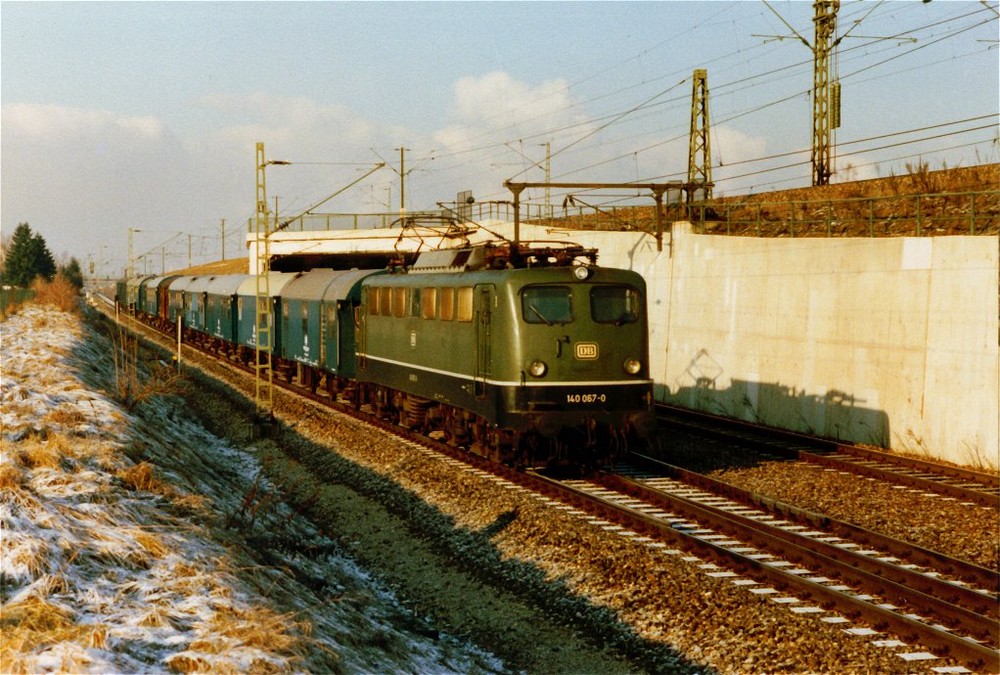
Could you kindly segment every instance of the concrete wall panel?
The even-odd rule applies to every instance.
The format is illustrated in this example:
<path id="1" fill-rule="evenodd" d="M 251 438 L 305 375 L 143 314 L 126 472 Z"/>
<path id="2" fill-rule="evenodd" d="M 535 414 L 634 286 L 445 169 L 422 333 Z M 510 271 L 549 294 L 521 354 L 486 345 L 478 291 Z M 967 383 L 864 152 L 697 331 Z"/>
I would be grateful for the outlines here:
<path id="1" fill-rule="evenodd" d="M 753 239 L 693 234 L 687 226 L 675 226 L 670 246 L 643 264 L 650 288 L 652 366 L 660 400 L 781 427 L 935 456 L 962 464 L 1000 467 L 1000 359 L 998 355 L 998 238 L 990 237 L 851 239 Z M 625 261 L 610 243 L 602 251 L 602 263 L 636 268 L 637 257 Z"/>

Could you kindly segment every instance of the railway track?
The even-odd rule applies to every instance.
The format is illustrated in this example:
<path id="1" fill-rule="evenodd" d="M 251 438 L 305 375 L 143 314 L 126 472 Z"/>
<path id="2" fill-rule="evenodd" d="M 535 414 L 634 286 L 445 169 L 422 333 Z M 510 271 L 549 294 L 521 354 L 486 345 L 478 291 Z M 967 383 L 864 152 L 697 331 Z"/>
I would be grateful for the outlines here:
<path id="1" fill-rule="evenodd" d="M 977 570 L 960 561 L 938 559 L 941 567 L 923 570 L 837 537 L 789 522 L 658 474 L 632 468 L 630 475 L 604 474 L 589 480 L 554 481 L 550 490 L 584 510 L 597 513 L 623 527 L 658 538 L 695 555 L 722 564 L 722 568 L 708 573 L 747 586 L 752 593 L 774 596 L 774 601 L 788 604 L 794 613 L 825 615 L 821 620 L 836 623 L 856 619 L 872 627 L 887 629 L 911 643 L 921 644 L 941 656 L 948 656 L 976 670 L 996 672 L 1000 665 L 997 650 L 1000 635 L 996 592 L 970 586 L 960 579 L 943 577 L 938 570 L 945 569 L 995 585 L 995 576 L 987 570 Z M 860 635 L 875 634 L 872 628 L 846 629 Z"/>
<path id="2" fill-rule="evenodd" d="M 701 488 L 674 480 L 674 485 L 657 482 L 673 480 L 662 471 L 632 466 L 627 475 L 603 474 L 593 481 L 557 480 L 537 473 L 513 471 L 453 447 L 407 432 L 395 424 L 359 415 L 348 406 L 295 386 L 275 381 L 277 385 L 320 404 L 351 414 L 435 453 L 444 454 L 480 473 L 573 507 L 617 524 L 611 529 L 632 530 L 725 566 L 709 573 L 752 588 L 749 592 L 776 597 L 774 601 L 791 604 L 793 612 L 805 614 L 839 612 L 842 616 L 827 617 L 832 622 L 858 620 L 979 670 L 1000 671 L 997 647 L 1000 634 L 997 612 L 996 575 L 928 551 L 900 551 L 900 541 L 885 549 L 886 555 L 850 550 L 877 545 L 866 540 L 862 547 L 847 541 L 846 530 L 808 531 L 808 527 L 789 523 L 782 529 L 773 516 L 748 514 L 744 505 L 720 504 L 718 495 L 703 493 L 700 500 L 692 498 Z M 824 519 L 816 514 L 796 513 L 792 507 L 774 504 L 769 507 L 799 518 Z M 228 367 L 253 372 L 235 361 L 226 360 Z M 911 566 L 891 564 L 894 557 L 912 561 Z M 870 628 L 846 629 L 861 635 L 875 632 Z M 165 344 L 170 340 L 146 327 Z"/>
<path id="3" fill-rule="evenodd" d="M 823 439 L 684 409 L 660 405 L 656 412 L 661 425 L 693 434 L 751 448 L 768 455 L 809 463 L 906 487 L 930 494 L 939 495 L 994 509 L 1000 509 L 1000 475 L 899 456 L 864 447 Z"/>

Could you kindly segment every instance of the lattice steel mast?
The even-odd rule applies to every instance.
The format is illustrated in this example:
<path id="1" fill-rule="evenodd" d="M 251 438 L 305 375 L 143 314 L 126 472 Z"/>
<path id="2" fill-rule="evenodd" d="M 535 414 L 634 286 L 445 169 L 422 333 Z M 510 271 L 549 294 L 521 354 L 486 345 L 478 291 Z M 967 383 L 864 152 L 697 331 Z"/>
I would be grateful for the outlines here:
<path id="1" fill-rule="evenodd" d="M 687 182 L 691 187 L 686 193 L 689 204 L 695 201 L 705 201 L 711 199 L 713 184 L 711 172 L 711 156 L 709 132 L 707 69 L 694 69 L 693 80 Z"/>
<path id="2" fill-rule="evenodd" d="M 834 173 L 832 152 L 833 142 L 833 130 L 840 127 L 840 85 L 834 76 L 831 80 L 831 65 L 833 52 L 835 47 L 836 19 L 840 4 L 839 0 L 818 0 L 814 5 L 815 38 L 813 48 L 814 58 L 813 111 L 813 134 L 811 160 L 812 166 L 812 182 L 813 186 L 828 185 L 830 176 Z"/>

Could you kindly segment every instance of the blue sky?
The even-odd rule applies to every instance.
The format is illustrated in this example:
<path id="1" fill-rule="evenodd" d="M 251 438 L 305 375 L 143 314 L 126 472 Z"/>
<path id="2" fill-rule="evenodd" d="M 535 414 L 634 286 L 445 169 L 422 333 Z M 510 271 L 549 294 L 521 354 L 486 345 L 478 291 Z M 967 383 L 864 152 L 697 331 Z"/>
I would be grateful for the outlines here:
<path id="1" fill-rule="evenodd" d="M 472 188 L 478 200 L 509 199 L 502 180 L 543 180 L 544 143 L 550 143 L 553 181 L 682 180 L 686 175 L 692 69 L 707 68 L 716 194 L 741 194 L 810 184 L 812 54 L 775 12 L 811 44 L 813 7 L 805 2 L 654 2 L 260 2 L 5 2 L 0 3 L 0 100 L 2 104 L 2 232 L 7 237 L 24 220 L 45 237 L 53 251 L 121 270 L 126 260 L 128 228 L 136 228 L 135 251 L 153 252 L 154 270 L 187 265 L 189 234 L 193 263 L 220 257 L 220 218 L 228 221 L 227 255 L 233 256 L 254 205 L 254 143 L 264 141 L 268 157 L 294 162 L 268 171 L 268 190 L 285 214 L 296 213 L 355 179 L 381 159 L 391 163 L 323 207 L 325 211 L 381 211 L 399 208 L 398 149 L 407 147 L 406 208 L 427 208 Z M 839 14 L 837 69 L 842 83 L 843 107 L 834 181 L 906 173 L 906 165 L 926 161 L 933 168 L 1000 161 L 997 132 L 1000 85 L 997 1 L 843 2 Z"/>

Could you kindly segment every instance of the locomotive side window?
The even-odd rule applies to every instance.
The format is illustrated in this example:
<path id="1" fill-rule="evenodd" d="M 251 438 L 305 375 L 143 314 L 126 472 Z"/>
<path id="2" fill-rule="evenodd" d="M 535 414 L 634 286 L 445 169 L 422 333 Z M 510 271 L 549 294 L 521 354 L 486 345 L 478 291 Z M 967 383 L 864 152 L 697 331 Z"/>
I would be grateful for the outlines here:
<path id="1" fill-rule="evenodd" d="M 422 291 L 421 314 L 422 318 L 427 319 L 435 319 L 437 316 L 437 288 L 424 288 Z"/>
<path id="2" fill-rule="evenodd" d="M 392 289 L 389 287 L 381 287 L 379 290 L 379 309 L 378 313 L 383 316 L 392 316 L 392 308 L 391 301 Z"/>
<path id="3" fill-rule="evenodd" d="M 374 315 L 379 315 L 378 298 L 378 288 L 368 287 L 365 289 L 366 295 L 367 314 Z"/>
<path id="4" fill-rule="evenodd" d="M 457 299 L 458 303 L 457 314 L 457 320 L 461 322 L 471 322 L 473 318 L 473 287 L 462 287 L 457 290 Z"/>
<path id="5" fill-rule="evenodd" d="M 532 324 L 539 324 L 543 323 L 549 325 L 571 323 L 573 319 L 571 296 L 571 289 L 566 286 L 530 286 L 523 289 L 521 293 L 522 314 L 525 322 Z"/>
<path id="6" fill-rule="evenodd" d="M 639 294 L 637 290 L 628 286 L 596 286 L 591 289 L 591 314 L 594 321 L 598 323 L 610 323 L 617 325 L 636 322 L 639 317 Z"/>
<path id="7" fill-rule="evenodd" d="M 422 298 L 421 293 L 421 289 L 417 288 L 409 289 L 408 296 L 409 294 L 409 299 L 407 316 L 413 318 L 419 318 L 421 315 L 421 302 Z"/>
<path id="8" fill-rule="evenodd" d="M 403 317 L 407 315 L 407 288 L 403 287 L 391 288 L 392 292 L 392 315 L 399 318 Z"/>
<path id="9" fill-rule="evenodd" d="M 440 289 L 440 308 L 439 319 L 446 321 L 452 321 L 455 317 L 455 289 L 446 287 Z"/>

